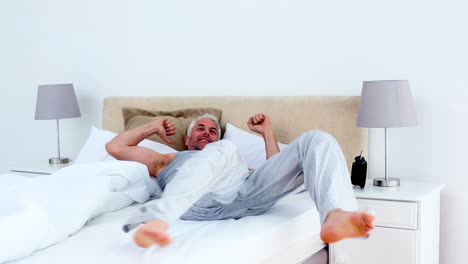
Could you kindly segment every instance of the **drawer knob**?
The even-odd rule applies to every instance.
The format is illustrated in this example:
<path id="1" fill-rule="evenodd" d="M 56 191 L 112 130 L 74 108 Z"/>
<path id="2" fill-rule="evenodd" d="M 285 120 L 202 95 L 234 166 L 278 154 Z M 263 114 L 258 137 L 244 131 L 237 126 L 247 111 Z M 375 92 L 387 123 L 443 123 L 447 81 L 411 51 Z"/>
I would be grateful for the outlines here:
<path id="1" fill-rule="evenodd" d="M 345 262 L 345 260 L 344 256 L 340 255 L 338 256 L 336 256 L 335 263 L 338 264 L 344 264 Z"/>

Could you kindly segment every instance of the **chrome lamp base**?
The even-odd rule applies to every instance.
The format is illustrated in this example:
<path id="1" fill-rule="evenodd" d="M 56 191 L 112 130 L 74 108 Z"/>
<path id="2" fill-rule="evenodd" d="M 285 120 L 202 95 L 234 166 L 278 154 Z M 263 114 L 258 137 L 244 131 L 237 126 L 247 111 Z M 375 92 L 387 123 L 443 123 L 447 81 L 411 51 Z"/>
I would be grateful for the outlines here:
<path id="1" fill-rule="evenodd" d="M 373 184 L 374 186 L 385 187 L 395 187 L 400 186 L 400 180 L 399 178 L 395 178 L 389 177 L 387 178 L 376 178 L 373 180 Z"/>
<path id="2" fill-rule="evenodd" d="M 58 157 L 54 158 L 50 158 L 49 160 L 49 164 L 65 164 L 70 162 L 70 159 L 66 157 Z"/>

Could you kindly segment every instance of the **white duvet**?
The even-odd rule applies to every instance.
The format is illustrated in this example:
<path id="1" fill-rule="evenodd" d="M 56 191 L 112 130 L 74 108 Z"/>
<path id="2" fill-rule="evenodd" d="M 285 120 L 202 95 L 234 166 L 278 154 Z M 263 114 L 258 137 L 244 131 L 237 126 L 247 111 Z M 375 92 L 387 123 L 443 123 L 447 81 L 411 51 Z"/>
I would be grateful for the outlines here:
<path id="1" fill-rule="evenodd" d="M 125 233 L 121 231 L 122 223 L 129 217 L 137 213 L 140 205 L 135 204 L 114 212 L 106 213 L 91 220 L 73 236 L 62 242 L 42 250 L 36 252 L 30 256 L 13 262 L 11 264 L 139 264 L 213 264 L 226 263 L 271 264 L 297 263 L 324 247 L 324 243 L 320 239 L 320 222 L 317 210 L 308 193 L 292 194 L 282 199 L 271 210 L 261 215 L 236 219 L 209 221 L 178 221 L 169 228 L 169 232 L 174 242 L 168 247 L 164 248 L 153 247 L 146 249 L 138 247 L 132 239 L 132 233 Z"/>
<path id="2" fill-rule="evenodd" d="M 16 175 L 3 175 L 0 179 L 0 262 L 9 261 L 27 256 L 37 250 L 44 248 L 62 241 L 79 230 L 90 219 L 105 212 L 115 211 L 131 204 L 135 201 L 141 203 L 147 201 L 151 195 L 160 192 L 159 187 L 155 181 L 150 178 L 146 166 L 136 162 L 120 161 L 109 161 L 97 163 L 78 165 L 73 165 L 60 170 L 53 174 L 34 178 L 27 178 Z"/>

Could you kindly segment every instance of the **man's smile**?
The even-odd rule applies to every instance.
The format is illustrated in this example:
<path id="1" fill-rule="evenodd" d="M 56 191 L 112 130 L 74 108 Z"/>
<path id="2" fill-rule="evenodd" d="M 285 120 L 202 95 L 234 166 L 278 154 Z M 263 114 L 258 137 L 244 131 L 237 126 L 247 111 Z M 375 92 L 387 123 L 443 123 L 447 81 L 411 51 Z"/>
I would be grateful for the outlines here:
<path id="1" fill-rule="evenodd" d="M 203 143 L 211 143 L 212 141 L 206 138 L 202 138 L 198 140 L 200 141 L 198 142 Z"/>

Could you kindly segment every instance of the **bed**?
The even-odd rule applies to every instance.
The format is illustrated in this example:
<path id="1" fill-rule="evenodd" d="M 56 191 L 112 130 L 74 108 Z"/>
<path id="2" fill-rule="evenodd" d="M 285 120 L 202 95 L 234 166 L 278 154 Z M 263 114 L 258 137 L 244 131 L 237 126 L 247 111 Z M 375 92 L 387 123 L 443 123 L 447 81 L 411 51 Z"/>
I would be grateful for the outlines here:
<path id="1" fill-rule="evenodd" d="M 190 221 L 178 221 L 169 231 L 175 242 L 167 248 L 158 248 L 142 249 L 133 244 L 131 237 L 132 233 L 121 232 L 122 223 L 139 207 L 136 203 L 116 211 L 108 212 L 91 219 L 80 230 L 64 241 L 33 253 L 34 254 L 11 263 L 153 263 L 304 263 L 309 264 L 328 263 L 327 247 L 319 238 L 320 225 L 317 211 L 307 192 L 297 191 L 284 198 L 269 211 L 262 215 L 232 220 L 202 222 Z M 259 112 L 268 114 L 272 119 L 278 141 L 287 144 L 307 130 L 319 129 L 328 132 L 336 138 L 342 148 L 350 169 L 354 158 L 363 150 L 365 154 L 367 150 L 367 130 L 355 127 L 359 101 L 359 97 L 349 96 L 303 96 L 301 97 L 112 97 L 104 99 L 102 129 L 117 134 L 125 129 L 122 111 L 123 107 L 133 107 L 151 110 L 172 110 L 189 108 L 210 107 L 222 109 L 221 124 L 224 132 L 228 123 L 240 129 L 248 130 L 246 123 L 248 117 Z M 15 177 L 12 175 L 6 175 L 5 179 Z"/>

